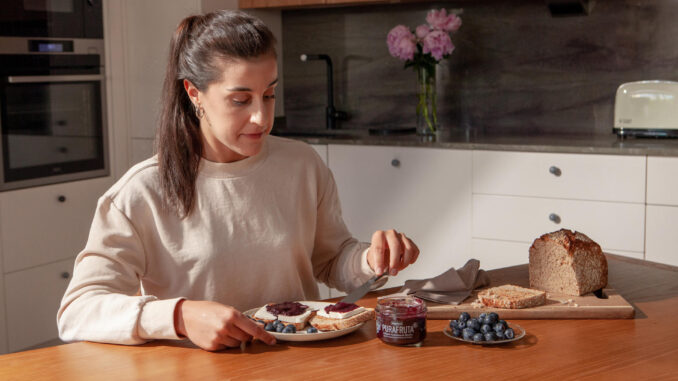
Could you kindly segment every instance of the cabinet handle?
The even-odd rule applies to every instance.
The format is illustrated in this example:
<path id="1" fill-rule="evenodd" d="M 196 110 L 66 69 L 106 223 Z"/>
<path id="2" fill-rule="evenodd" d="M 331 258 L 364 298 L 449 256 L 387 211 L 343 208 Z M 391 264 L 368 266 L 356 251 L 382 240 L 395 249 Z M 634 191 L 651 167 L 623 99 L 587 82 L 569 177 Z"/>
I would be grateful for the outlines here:
<path id="1" fill-rule="evenodd" d="M 70 273 L 65 271 L 66 272 L 62 272 L 60 275 L 62 279 L 69 279 L 70 277 Z"/>
<path id="2" fill-rule="evenodd" d="M 550 213 L 552 214 L 549 214 L 549 220 L 557 224 L 558 224 L 562 221 L 561 220 L 560 216 L 554 213 Z"/>
<path id="3" fill-rule="evenodd" d="M 63 195 L 59 195 L 57 199 L 58 201 L 62 203 L 66 201 L 66 197 Z"/>
<path id="4" fill-rule="evenodd" d="M 398 159 L 394 159 L 391 161 L 391 165 L 394 167 L 399 167 L 400 165 L 400 161 Z"/>
<path id="5" fill-rule="evenodd" d="M 555 176 L 557 177 L 561 176 L 562 172 L 559 168 L 555 166 L 551 166 L 549 169 L 549 172 Z"/>

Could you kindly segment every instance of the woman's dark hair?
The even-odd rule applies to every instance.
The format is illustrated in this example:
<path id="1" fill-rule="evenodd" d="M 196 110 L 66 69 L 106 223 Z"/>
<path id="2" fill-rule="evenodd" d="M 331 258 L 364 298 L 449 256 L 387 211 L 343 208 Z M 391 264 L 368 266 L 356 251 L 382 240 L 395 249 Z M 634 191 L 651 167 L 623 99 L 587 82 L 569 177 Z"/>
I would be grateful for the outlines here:
<path id="1" fill-rule="evenodd" d="M 188 80 L 201 92 L 206 91 L 209 85 L 220 80 L 225 65 L 237 59 L 251 59 L 267 54 L 275 54 L 275 37 L 262 21 L 243 12 L 222 10 L 203 15 L 190 16 L 180 22 L 171 40 L 168 65 L 163 87 L 161 113 L 155 141 L 158 158 L 162 191 L 168 206 L 175 209 L 182 218 L 188 216 L 193 209 L 195 200 L 195 184 L 201 156 L 203 151 L 199 120 L 195 113 L 194 107 L 184 88 L 183 80 Z"/>

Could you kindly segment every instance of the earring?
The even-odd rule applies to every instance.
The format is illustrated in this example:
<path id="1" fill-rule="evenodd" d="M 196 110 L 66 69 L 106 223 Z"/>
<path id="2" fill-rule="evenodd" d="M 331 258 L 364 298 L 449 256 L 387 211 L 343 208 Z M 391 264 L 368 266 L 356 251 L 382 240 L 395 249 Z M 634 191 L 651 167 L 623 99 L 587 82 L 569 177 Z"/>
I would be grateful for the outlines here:
<path id="1" fill-rule="evenodd" d="M 197 116 L 199 120 L 200 119 L 205 115 L 205 111 L 203 107 L 200 104 L 196 105 L 198 106 L 194 105 L 196 117 Z"/>

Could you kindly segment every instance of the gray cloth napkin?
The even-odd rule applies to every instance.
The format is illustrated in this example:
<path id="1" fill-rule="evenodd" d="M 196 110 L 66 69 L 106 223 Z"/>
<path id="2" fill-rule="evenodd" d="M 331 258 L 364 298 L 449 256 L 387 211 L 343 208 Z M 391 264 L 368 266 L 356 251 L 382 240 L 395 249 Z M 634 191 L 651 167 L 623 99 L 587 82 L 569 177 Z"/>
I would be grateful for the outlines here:
<path id="1" fill-rule="evenodd" d="M 489 285 L 490 281 L 489 275 L 483 270 L 479 268 L 480 262 L 476 259 L 470 259 L 464 266 L 457 270 L 452 268 L 437 276 L 429 279 L 415 280 L 407 280 L 404 285 L 395 295 L 413 295 L 419 298 L 439 303 L 453 304 L 457 305 L 467 298 L 475 288 Z"/>

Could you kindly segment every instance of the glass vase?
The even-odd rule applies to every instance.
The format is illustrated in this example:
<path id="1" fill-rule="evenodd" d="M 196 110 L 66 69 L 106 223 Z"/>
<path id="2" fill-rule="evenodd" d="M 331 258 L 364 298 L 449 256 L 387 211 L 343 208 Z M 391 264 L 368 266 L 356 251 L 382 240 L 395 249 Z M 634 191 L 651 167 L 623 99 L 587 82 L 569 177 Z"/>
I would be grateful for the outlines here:
<path id="1" fill-rule="evenodd" d="M 425 140 L 434 140 L 438 127 L 437 103 L 436 94 L 436 65 L 427 66 L 423 65 L 416 68 L 417 76 L 417 102 L 416 115 L 417 113 L 416 130 L 417 134 Z"/>

